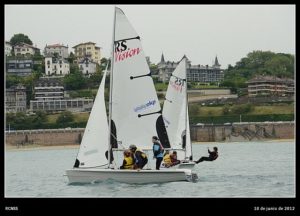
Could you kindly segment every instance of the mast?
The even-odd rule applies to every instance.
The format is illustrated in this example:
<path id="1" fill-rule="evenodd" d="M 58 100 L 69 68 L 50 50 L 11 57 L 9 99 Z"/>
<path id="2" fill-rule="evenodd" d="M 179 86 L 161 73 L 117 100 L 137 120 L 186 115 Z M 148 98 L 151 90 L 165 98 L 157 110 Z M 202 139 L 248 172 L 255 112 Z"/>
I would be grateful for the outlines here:
<path id="1" fill-rule="evenodd" d="M 111 127 L 112 109 L 112 97 L 113 79 L 113 75 L 114 57 L 114 52 L 115 34 L 116 16 L 116 7 L 115 5 L 114 12 L 113 30 L 112 39 L 112 52 L 111 63 L 110 80 L 110 89 L 109 106 L 109 125 L 108 142 L 108 168 L 110 168 L 110 164 L 111 156 L 110 151 L 111 153 Z"/>
<path id="2" fill-rule="evenodd" d="M 186 126 L 188 126 L 187 123 L 188 121 L 189 123 L 188 107 L 188 86 L 187 71 L 187 58 L 186 60 L 186 69 L 185 71 L 186 75 L 185 79 L 186 77 L 186 116 L 185 114 L 186 118 L 186 122 L 185 120 L 186 128 L 186 140 L 189 139 L 191 152 L 191 157 L 193 157 L 192 154 L 192 143 L 190 139 L 190 130 L 188 134 L 188 129 L 189 129 L 191 128 Z M 189 137 L 187 136 L 189 133 Z M 187 145 L 187 140 L 186 143 Z M 190 161 L 190 158 L 189 159 Z"/>
<path id="3" fill-rule="evenodd" d="M 187 116 L 188 112 L 187 111 L 188 105 L 188 101 L 187 86 L 187 60 L 188 59 L 184 58 L 185 64 L 185 90 L 186 98 L 185 103 L 186 101 L 185 108 L 185 157 L 186 159 L 187 139 Z"/>

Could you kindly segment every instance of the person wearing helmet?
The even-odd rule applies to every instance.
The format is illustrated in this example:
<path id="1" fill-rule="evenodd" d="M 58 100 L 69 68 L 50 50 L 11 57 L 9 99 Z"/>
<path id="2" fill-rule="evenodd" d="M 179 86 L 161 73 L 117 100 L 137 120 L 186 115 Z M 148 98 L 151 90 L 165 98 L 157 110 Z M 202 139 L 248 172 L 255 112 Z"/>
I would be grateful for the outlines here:
<path id="1" fill-rule="evenodd" d="M 133 154 L 134 160 L 134 164 L 133 169 L 141 169 L 147 164 L 148 160 L 147 155 L 139 149 L 134 145 L 130 145 L 129 148 L 132 154 Z"/>
<path id="2" fill-rule="evenodd" d="M 126 149 L 124 152 L 124 158 L 122 166 L 120 166 L 120 169 L 133 169 L 134 161 L 132 154 L 130 150 Z"/>
<path id="3" fill-rule="evenodd" d="M 199 160 L 195 161 L 193 161 L 197 164 L 203 161 L 213 161 L 217 159 L 218 157 L 218 148 L 216 147 L 212 148 L 214 149 L 214 151 L 210 151 L 208 147 L 208 151 L 209 155 L 208 157 L 201 157 Z"/>

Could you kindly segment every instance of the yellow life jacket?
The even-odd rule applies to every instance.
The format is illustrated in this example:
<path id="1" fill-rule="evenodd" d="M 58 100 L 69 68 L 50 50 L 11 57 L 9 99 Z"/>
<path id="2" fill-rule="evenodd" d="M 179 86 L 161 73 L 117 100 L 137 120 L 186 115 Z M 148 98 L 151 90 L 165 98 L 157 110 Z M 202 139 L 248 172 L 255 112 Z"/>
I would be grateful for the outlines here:
<path id="1" fill-rule="evenodd" d="M 125 157 L 124 159 L 126 162 L 125 166 L 124 164 L 124 169 L 133 169 L 133 159 L 130 155 L 129 157 Z"/>
<path id="2" fill-rule="evenodd" d="M 166 154 L 163 159 L 164 163 L 167 164 L 171 164 L 172 163 L 171 159 L 170 154 Z"/>
<path id="3" fill-rule="evenodd" d="M 141 151 L 141 155 L 143 158 L 147 158 L 147 156 L 142 150 L 138 149 L 137 148 L 135 152 L 139 151 L 140 153 Z"/>

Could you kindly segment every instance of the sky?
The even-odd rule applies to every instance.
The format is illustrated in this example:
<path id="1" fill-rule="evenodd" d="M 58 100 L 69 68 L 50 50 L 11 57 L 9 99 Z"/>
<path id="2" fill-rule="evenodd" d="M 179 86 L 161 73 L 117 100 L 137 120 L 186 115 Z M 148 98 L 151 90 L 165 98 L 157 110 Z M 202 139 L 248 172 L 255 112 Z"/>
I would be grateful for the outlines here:
<path id="1" fill-rule="evenodd" d="M 150 56 L 150 61 L 156 64 L 160 61 L 162 52 L 167 61 L 179 61 L 185 54 L 194 65 L 211 65 L 217 55 L 221 68 L 227 68 L 228 64 L 234 65 L 251 51 L 258 50 L 295 54 L 295 5 L 198 5 L 115 5 L 122 9 L 136 31 L 140 35 L 143 48 L 146 56 Z M 14 34 L 21 33 L 28 35 L 34 45 L 43 50 L 46 45 L 61 43 L 69 46 L 69 52 L 73 51 L 72 47 L 80 43 L 91 41 L 100 46 L 103 57 L 110 57 L 112 40 L 114 5 L 7 5 L 5 7 L 5 40 L 9 41 Z"/>

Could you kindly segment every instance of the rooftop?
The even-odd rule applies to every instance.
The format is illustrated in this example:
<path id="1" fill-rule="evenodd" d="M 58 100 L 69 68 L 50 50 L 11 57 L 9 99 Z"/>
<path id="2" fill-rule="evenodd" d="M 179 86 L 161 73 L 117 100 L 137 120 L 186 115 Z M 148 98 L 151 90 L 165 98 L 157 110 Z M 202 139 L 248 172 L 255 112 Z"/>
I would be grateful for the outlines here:
<path id="1" fill-rule="evenodd" d="M 64 47 L 68 48 L 69 47 L 62 44 L 54 44 L 52 45 L 46 45 L 46 48 L 53 48 L 60 47 Z"/>
<path id="2" fill-rule="evenodd" d="M 281 78 L 273 76 L 264 76 L 260 75 L 258 76 L 257 76 L 247 81 L 246 83 L 264 82 L 279 82 L 286 83 L 286 82 L 290 83 L 294 83 L 294 80 L 287 78 Z"/>
<path id="3" fill-rule="evenodd" d="M 28 47 L 35 49 L 38 49 L 39 51 L 39 48 L 33 46 L 22 42 L 17 44 L 16 43 L 15 47 L 25 47 L 23 46 Z"/>

